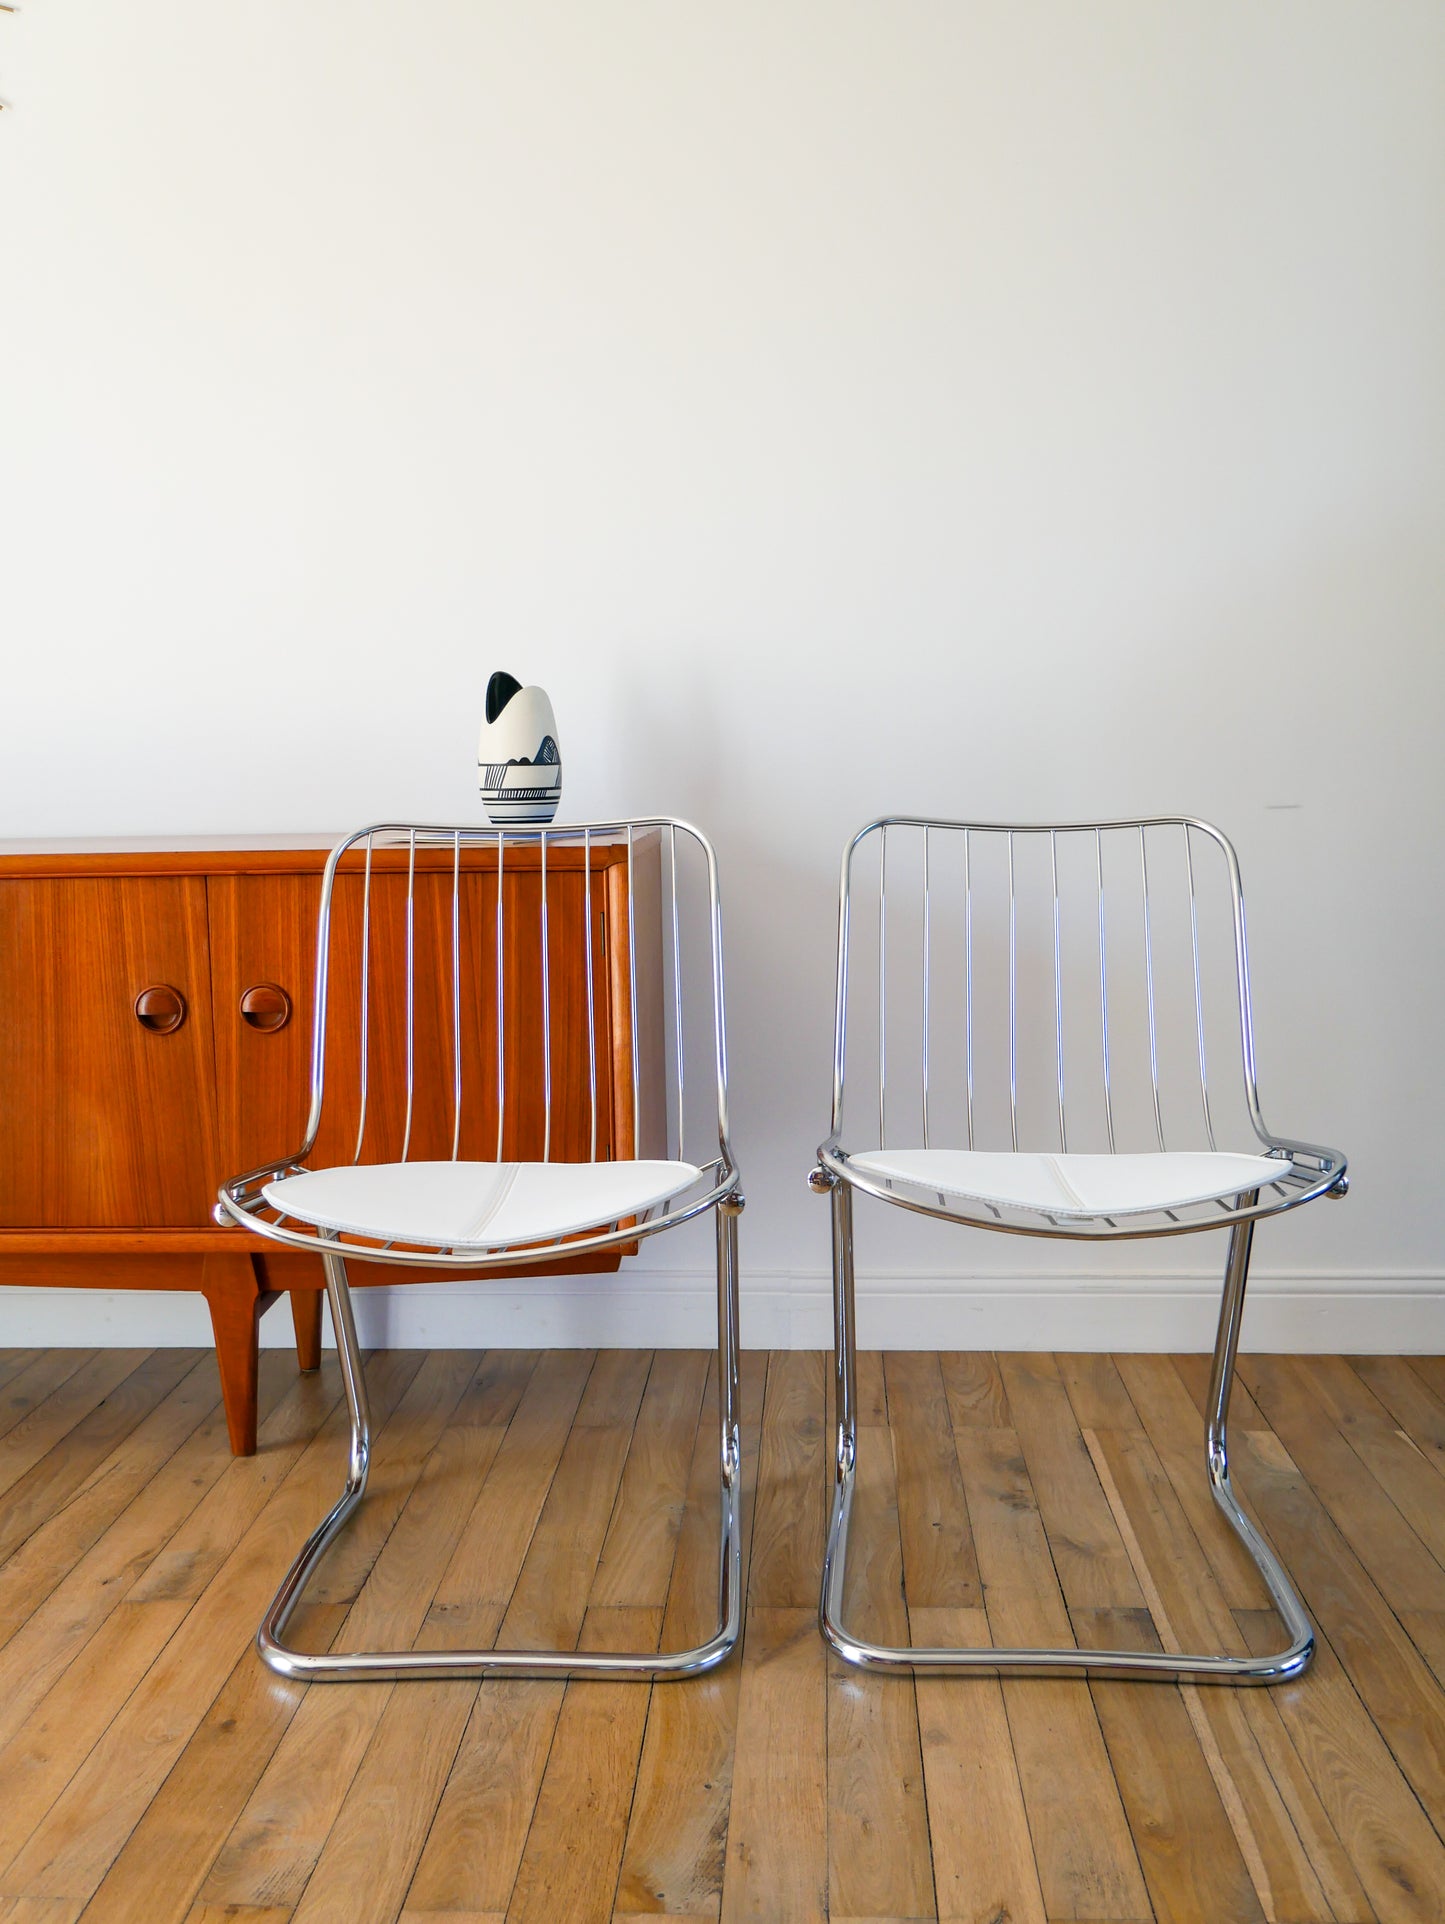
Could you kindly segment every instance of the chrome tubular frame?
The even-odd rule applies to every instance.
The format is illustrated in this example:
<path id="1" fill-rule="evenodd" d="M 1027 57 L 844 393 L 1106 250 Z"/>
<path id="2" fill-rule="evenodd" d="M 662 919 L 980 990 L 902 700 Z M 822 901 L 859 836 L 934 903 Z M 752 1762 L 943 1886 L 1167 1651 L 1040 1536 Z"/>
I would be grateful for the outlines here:
<path id="1" fill-rule="evenodd" d="M 559 827 L 464 828 L 381 824 L 349 837 L 334 850 L 324 871 L 318 938 L 311 1110 L 304 1144 L 294 1157 L 232 1180 L 219 1191 L 217 1218 L 322 1257 L 349 1418 L 348 1474 L 340 1497 L 300 1549 L 264 1616 L 256 1639 L 260 1656 L 275 1673 L 303 1682 L 407 1681 L 497 1677 L 669 1680 L 697 1675 L 721 1664 L 737 1644 L 741 1621 L 741 1455 L 738 1410 L 739 1355 L 738 1218 L 745 1204 L 729 1139 L 721 913 L 714 851 L 698 830 L 671 818 Z M 496 1649 L 305 1651 L 285 1641 L 289 1624 L 318 1565 L 365 1497 L 373 1436 L 346 1259 L 478 1273 L 616 1248 L 708 1211 L 716 1212 L 718 1427 L 720 1506 L 718 1617 L 712 1636 L 693 1648 L 665 1652 Z M 675 1026 L 677 1112 L 668 1133 L 681 1147 L 683 969 L 676 892 L 678 839 L 689 838 L 705 867 L 719 1153 L 702 1168 L 700 1183 L 676 1202 L 586 1236 L 540 1246 L 463 1250 L 383 1247 L 289 1221 L 264 1202 L 260 1190 L 271 1178 L 303 1167 L 320 1128 L 324 1094 L 327 991 L 333 888 L 339 864 L 348 850 L 365 843 L 365 892 L 362 922 L 360 1121 L 354 1160 L 359 1161 L 366 1128 L 368 1027 L 374 993 L 371 981 L 371 886 L 375 845 L 406 847 L 406 1114 L 403 1161 L 410 1146 L 416 1064 L 414 1047 L 416 982 L 413 900 L 418 847 L 452 850 L 451 983 L 452 1047 L 446 1069 L 455 1100 L 451 1157 L 459 1153 L 462 1099 L 459 881 L 462 846 L 496 846 L 498 873 L 495 922 L 497 1033 L 505 1036 L 503 864 L 506 846 L 540 846 L 543 1027 L 544 1161 L 552 1155 L 553 1064 L 547 946 L 547 854 L 560 845 L 580 845 L 583 855 L 591 1157 L 596 1159 L 598 1138 L 591 888 L 593 851 L 599 841 L 627 839 L 627 973 L 630 1002 L 634 1148 L 641 1128 L 634 888 L 635 838 L 643 832 L 660 834 L 670 883 L 671 984 L 667 992 Z M 502 1148 L 506 1069 L 497 1048 L 498 1157 Z"/>
<path id="2" fill-rule="evenodd" d="M 996 1674 L 1258 1684 L 1281 1683 L 1304 1672 L 1314 1653 L 1314 1634 L 1304 1606 L 1279 1560 L 1235 1497 L 1229 1471 L 1227 1425 L 1255 1221 L 1323 1195 L 1342 1196 L 1347 1190 L 1346 1159 L 1337 1151 L 1272 1135 L 1264 1125 L 1257 1092 L 1243 901 L 1235 852 L 1219 830 L 1190 818 L 1050 825 L 976 824 L 893 817 L 865 825 L 844 851 L 840 892 L 832 1129 L 808 1181 L 831 1202 L 836 1412 L 834 1486 L 819 1606 L 821 1634 L 842 1659 L 865 1669 L 922 1674 Z M 1289 1639 L 1279 1652 L 1259 1655 L 1047 1648 L 889 1646 L 870 1641 L 844 1623 L 846 1565 L 858 1446 L 853 1191 L 920 1213 L 1004 1233 L 1096 1240 L 1191 1233 L 1228 1227 L 1230 1235 L 1205 1428 L 1205 1467 L 1214 1501 L 1260 1572 Z M 1151 933 L 1147 833 L 1158 829 L 1183 831 L 1193 976 L 1192 1020 L 1197 1033 L 1200 1107 L 1209 1148 L 1214 1149 L 1201 986 L 1192 837 L 1205 836 L 1224 856 L 1232 904 L 1237 1010 L 1245 1105 L 1258 1138 L 1281 1163 L 1281 1176 L 1264 1199 L 1256 1189 L 1219 1204 L 1161 1211 L 1142 1219 L 1067 1222 L 1032 1211 L 972 1205 L 887 1182 L 853 1167 L 843 1145 L 852 864 L 861 843 L 879 837 L 879 958 L 886 952 L 883 837 L 888 829 L 923 831 L 922 999 L 930 1000 L 935 912 L 929 900 L 929 835 L 955 831 L 963 837 L 968 1138 L 973 1148 L 975 1110 L 973 1016 L 977 865 L 970 861 L 974 836 L 1007 837 L 1008 889 L 1009 1130 L 1018 1148 L 1016 836 L 1047 836 L 1052 890 L 1052 997 L 1047 1021 L 1060 1152 L 1068 1152 L 1057 841 L 1066 834 L 1094 837 L 1097 887 L 1100 1072 L 1109 1147 L 1114 1148 L 1116 1101 L 1111 1079 L 1103 838 L 1120 833 L 1136 837 L 1141 890 L 1151 1122 L 1160 1151 L 1166 1147 L 1156 1027 L 1155 953 Z M 888 1076 L 884 994 L 879 994 L 880 1147 L 886 1145 L 881 1094 Z M 930 1090 L 929 1023 L 925 1016 L 921 1075 L 926 1117 Z"/>

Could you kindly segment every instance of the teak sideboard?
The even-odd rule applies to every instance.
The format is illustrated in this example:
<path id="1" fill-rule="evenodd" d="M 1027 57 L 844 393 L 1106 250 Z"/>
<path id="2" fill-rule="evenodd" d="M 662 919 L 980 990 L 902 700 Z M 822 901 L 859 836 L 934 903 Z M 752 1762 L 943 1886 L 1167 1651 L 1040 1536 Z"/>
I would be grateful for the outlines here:
<path id="1" fill-rule="evenodd" d="M 324 846 L 62 851 L 0 845 L 0 1285 L 200 1290 L 209 1306 L 232 1450 L 255 1451 L 258 1318 L 283 1292 L 290 1296 L 300 1368 L 320 1365 L 322 1264 L 212 1220 L 219 1182 L 300 1148 L 308 1112 L 316 922 Z M 585 878 L 577 850 L 549 856 L 552 1157 L 585 1160 L 591 1150 L 593 1084 L 587 1066 L 584 882 L 590 887 L 598 1157 L 634 1155 L 626 847 L 594 844 Z M 361 876 L 342 870 L 333 915 L 325 1112 L 313 1164 L 352 1160 L 360 1114 L 359 1015 L 345 1003 L 359 977 Z M 373 1007 L 370 1014 L 364 1161 L 399 1157 L 404 1049 L 397 1011 Z M 536 957 L 513 945 L 503 960 L 508 1064 L 540 1046 Z M 419 856 L 414 884 L 417 967 L 450 941 L 451 857 Z M 419 1066 L 408 1153 L 414 1160 L 450 1155 L 450 1074 L 428 1078 Z M 377 858 L 368 928 L 372 955 L 403 940 L 407 880 L 405 855 Z M 519 1160 L 541 1156 L 541 1096 L 531 1077 L 507 1075 L 503 1154 Z M 657 1096 L 652 948 L 639 948 L 640 1108 L 644 1136 Z M 495 996 L 479 993 L 464 1019 L 463 1047 L 482 1091 L 496 1086 Z M 504 885 L 509 924 L 521 928 L 536 875 L 509 850 Z M 496 1095 L 479 1103 L 460 1152 L 482 1160 L 496 1153 Z M 496 892 L 495 860 L 486 850 L 468 852 L 462 886 Z M 616 1254 L 491 1275 L 616 1269 Z M 396 1283 L 403 1272 L 359 1263 L 353 1281 Z M 642 862 L 633 871 L 640 924 L 653 872 Z"/>

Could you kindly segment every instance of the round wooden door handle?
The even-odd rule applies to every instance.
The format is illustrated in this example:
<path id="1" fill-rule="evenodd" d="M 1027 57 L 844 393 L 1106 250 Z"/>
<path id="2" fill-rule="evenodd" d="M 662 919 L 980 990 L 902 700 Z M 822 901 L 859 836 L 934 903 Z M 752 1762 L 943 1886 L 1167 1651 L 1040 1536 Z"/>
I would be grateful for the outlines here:
<path id="1" fill-rule="evenodd" d="M 134 1013 L 143 1027 L 156 1034 L 168 1034 L 178 1030 L 185 1020 L 187 1009 L 186 1001 L 180 991 L 167 984 L 155 984 L 147 987 L 138 994 L 134 1003 Z"/>
<path id="2" fill-rule="evenodd" d="M 272 983 L 261 983 L 248 988 L 240 997 L 240 1011 L 243 1019 L 251 1028 L 264 1032 L 274 1032 L 286 1026 L 292 1014 L 292 1001 L 284 989 Z"/>

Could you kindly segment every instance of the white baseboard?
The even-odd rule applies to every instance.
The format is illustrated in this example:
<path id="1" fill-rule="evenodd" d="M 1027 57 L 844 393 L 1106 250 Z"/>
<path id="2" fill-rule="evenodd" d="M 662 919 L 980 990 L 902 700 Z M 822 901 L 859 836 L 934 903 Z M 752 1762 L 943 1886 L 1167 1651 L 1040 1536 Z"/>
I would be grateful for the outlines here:
<path id="1" fill-rule="evenodd" d="M 1217 1275 L 1168 1273 L 1101 1282 L 1097 1276 L 1035 1275 L 956 1279 L 936 1274 L 859 1277 L 859 1337 L 863 1347 L 1136 1351 L 1202 1350 L 1211 1347 L 1220 1293 Z M 715 1311 L 713 1272 L 656 1273 L 633 1270 L 603 1276 L 359 1289 L 356 1293 L 359 1330 L 367 1345 L 381 1347 L 686 1346 L 712 1343 Z M 1251 1282 L 1243 1335 L 1245 1349 L 1312 1353 L 1445 1353 L 1445 1273 L 1408 1271 L 1358 1275 L 1265 1272 Z M 211 1341 L 203 1299 L 190 1293 L 4 1288 L 0 1290 L 0 1346 L 205 1346 Z M 830 1284 L 824 1273 L 751 1272 L 745 1279 L 741 1332 L 747 1348 L 825 1348 L 831 1341 Z M 289 1315 L 278 1305 L 262 1322 L 262 1343 L 279 1347 L 292 1341 Z"/>

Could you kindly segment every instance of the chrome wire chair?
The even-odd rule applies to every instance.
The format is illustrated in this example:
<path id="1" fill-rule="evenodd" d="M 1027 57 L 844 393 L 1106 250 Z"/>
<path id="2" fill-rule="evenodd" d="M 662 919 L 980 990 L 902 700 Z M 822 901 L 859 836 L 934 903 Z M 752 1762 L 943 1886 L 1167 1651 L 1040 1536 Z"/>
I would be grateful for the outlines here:
<path id="1" fill-rule="evenodd" d="M 1235 851 L 1219 829 L 1186 817 L 1065 825 L 1004 825 L 889 817 L 862 827 L 844 850 L 840 885 L 832 1123 L 809 1184 L 831 1198 L 835 1312 L 836 1474 L 819 1616 L 825 1640 L 851 1664 L 893 1672 L 1107 1675 L 1120 1678 L 1269 1683 L 1299 1675 L 1313 1657 L 1314 1635 L 1301 1598 L 1231 1490 L 1226 1426 L 1255 1223 L 1348 1187 L 1343 1154 L 1269 1132 L 1258 1101 L 1243 900 Z M 844 1580 L 858 1447 L 853 1221 L 854 1191 L 924 1216 L 1011 1234 L 1094 1241 L 1230 1231 L 1208 1406 L 1204 1460 L 1214 1500 L 1259 1569 L 1289 1636 L 1282 1652 L 1256 1656 L 1106 1650 L 894 1647 L 872 1643 L 843 1624 Z M 1225 1032 L 1242 1073 L 1238 1087 L 1211 1082 L 1211 1046 Z"/>
<path id="2" fill-rule="evenodd" d="M 216 1217 L 322 1259 L 350 1421 L 349 1465 L 342 1495 L 297 1554 L 257 1632 L 260 1657 L 278 1674 L 312 1682 L 498 1676 L 670 1679 L 717 1666 L 736 1645 L 740 1624 L 737 1218 L 744 1204 L 729 1138 L 721 915 L 714 850 L 694 827 L 667 817 L 567 827 L 376 825 L 346 837 L 324 867 L 318 925 L 309 1122 L 299 1151 L 223 1184 Z M 371 1457 L 370 1413 L 346 1267 L 354 1260 L 444 1277 L 548 1264 L 600 1269 L 644 1239 L 712 1211 L 716 1229 L 721 1520 L 718 1627 L 699 1647 L 662 1653 L 479 1649 L 306 1652 L 285 1642 L 287 1627 L 321 1559 L 364 1498 Z M 335 1009 L 337 969 L 348 954 L 359 964 L 356 998 Z M 328 1076 L 343 1098 L 326 1108 Z"/>

